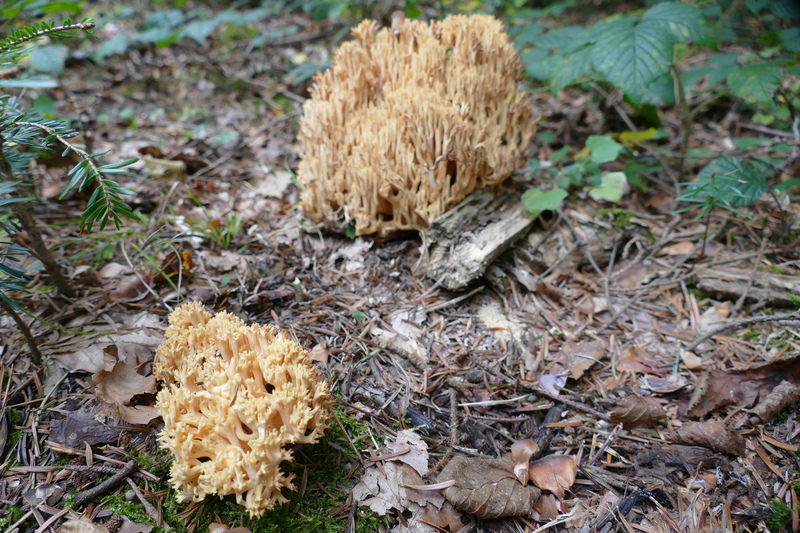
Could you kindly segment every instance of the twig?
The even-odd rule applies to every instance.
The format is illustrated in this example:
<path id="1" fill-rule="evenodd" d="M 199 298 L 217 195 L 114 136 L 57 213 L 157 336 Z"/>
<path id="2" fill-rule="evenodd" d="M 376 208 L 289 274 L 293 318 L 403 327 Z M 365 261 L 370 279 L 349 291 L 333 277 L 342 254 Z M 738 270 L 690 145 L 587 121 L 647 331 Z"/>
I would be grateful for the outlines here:
<path id="1" fill-rule="evenodd" d="M 127 462 L 123 468 L 119 470 L 116 474 L 102 483 L 88 490 L 77 493 L 74 500 L 76 506 L 82 506 L 106 492 L 114 488 L 120 484 L 138 468 L 136 461 L 132 460 Z"/>
<path id="2" fill-rule="evenodd" d="M 42 366 L 42 358 L 35 340 L 27 324 L 10 304 L 0 297 L 0 308 L 8 314 L 15 321 L 27 343 L 30 351 L 31 359 L 35 365 Z"/>
<path id="3" fill-rule="evenodd" d="M 764 232 L 758 254 L 751 272 L 746 285 L 739 298 L 731 309 L 730 316 L 736 316 L 738 315 L 753 284 L 760 265 L 763 259 L 765 248 L 771 236 L 771 232 L 767 227 Z"/>
<path id="4" fill-rule="evenodd" d="M 520 385 L 526 389 L 540 396 L 546 397 L 556 402 L 561 403 L 570 408 L 579 411 L 589 414 L 599 419 L 611 422 L 610 416 L 600 412 L 595 409 L 577 401 L 572 400 L 565 397 L 550 393 L 532 382 L 524 380 L 520 380 Z"/>
<path id="5" fill-rule="evenodd" d="M 733 320 L 727 323 L 717 327 L 697 339 L 687 346 L 686 351 L 692 351 L 703 342 L 720 333 L 729 329 L 745 325 L 764 322 L 769 322 L 800 319 L 800 309 L 791 313 L 784 313 L 773 315 L 763 315 Z"/>
<path id="6" fill-rule="evenodd" d="M 438 472 L 451 457 L 458 442 L 458 416 L 456 398 L 456 391 L 451 388 L 449 392 L 450 408 L 450 429 L 448 447 L 445 453 L 440 459 L 429 471 L 430 475 Z"/>
<path id="7" fill-rule="evenodd" d="M 146 499 L 135 482 L 128 478 L 127 480 L 126 480 L 144 508 L 149 517 L 164 531 L 167 532 L 171 531 L 172 529 L 168 524 L 163 522 L 160 518 L 158 510 Z"/>

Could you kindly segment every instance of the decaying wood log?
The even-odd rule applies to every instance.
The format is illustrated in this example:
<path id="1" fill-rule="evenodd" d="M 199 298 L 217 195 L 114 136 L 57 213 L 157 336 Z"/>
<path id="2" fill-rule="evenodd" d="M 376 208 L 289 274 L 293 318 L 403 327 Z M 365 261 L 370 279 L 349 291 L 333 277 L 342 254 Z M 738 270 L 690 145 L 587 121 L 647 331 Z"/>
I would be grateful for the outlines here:
<path id="1" fill-rule="evenodd" d="M 698 271 L 696 275 L 698 284 L 701 289 L 710 293 L 723 295 L 727 297 L 739 297 L 746 291 L 748 300 L 764 301 L 774 305 L 784 305 L 793 303 L 790 294 L 800 298 L 800 279 L 795 276 L 777 274 L 767 271 L 759 271 L 755 273 L 751 287 L 747 290 L 748 282 L 752 274 L 752 269 L 746 269 L 731 267 L 716 267 Z"/>
<path id="2" fill-rule="evenodd" d="M 497 197 L 490 191 L 484 189 L 474 192 L 456 207 L 434 220 L 429 231 L 430 242 L 428 276 L 436 281 L 443 278 L 442 286 L 450 290 L 461 289 L 480 277 L 491 263 L 512 244 L 528 232 L 536 217 L 527 211 L 518 196 L 508 193 Z"/>

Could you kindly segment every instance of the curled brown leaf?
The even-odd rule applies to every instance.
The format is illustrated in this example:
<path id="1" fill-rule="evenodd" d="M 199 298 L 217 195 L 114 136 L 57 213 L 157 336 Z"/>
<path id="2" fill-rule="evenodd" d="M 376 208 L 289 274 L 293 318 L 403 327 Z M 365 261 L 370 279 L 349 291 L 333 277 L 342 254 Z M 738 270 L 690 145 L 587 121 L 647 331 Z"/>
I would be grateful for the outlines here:
<path id="1" fill-rule="evenodd" d="M 659 402 L 653 398 L 635 395 L 620 399 L 617 405 L 611 413 L 611 420 L 613 424 L 622 424 L 623 428 L 630 429 L 646 425 L 650 425 L 656 423 L 666 417 L 666 412 Z"/>

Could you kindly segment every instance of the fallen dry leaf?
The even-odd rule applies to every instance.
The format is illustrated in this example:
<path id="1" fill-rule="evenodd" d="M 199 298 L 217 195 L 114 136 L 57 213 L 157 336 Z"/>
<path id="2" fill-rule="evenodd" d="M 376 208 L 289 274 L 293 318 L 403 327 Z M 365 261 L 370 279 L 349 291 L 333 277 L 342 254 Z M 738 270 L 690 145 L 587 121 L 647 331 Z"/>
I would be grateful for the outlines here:
<path id="1" fill-rule="evenodd" d="M 51 420 L 49 437 L 51 441 L 73 448 L 83 447 L 85 442 L 92 446 L 107 443 L 117 442 L 122 430 L 106 419 L 95 415 L 96 406 L 86 403 L 80 410 L 69 412 L 65 418 Z"/>
<path id="2" fill-rule="evenodd" d="M 154 394 L 156 389 L 155 377 L 151 376 L 141 376 L 128 362 L 119 361 L 116 348 L 113 344 L 104 349 L 104 368 L 92 375 L 98 397 L 115 409 L 123 420 L 135 424 L 147 424 L 159 416 L 154 407 L 133 405 L 132 401 L 135 396 L 143 394 Z"/>
<path id="3" fill-rule="evenodd" d="M 718 408 L 727 405 L 750 407 L 759 402 L 764 402 L 783 380 L 800 387 L 800 355 L 793 355 L 770 362 L 727 371 L 715 369 L 701 376 L 687 407 L 687 416 L 694 418 L 702 418 Z"/>
<path id="4" fill-rule="evenodd" d="M 688 383 L 687 379 L 683 376 L 679 374 L 671 374 L 664 377 L 648 376 L 643 376 L 640 380 L 643 389 L 651 391 L 660 394 L 666 394 L 675 392 L 685 387 Z"/>
<path id="5" fill-rule="evenodd" d="M 678 255 L 686 255 L 691 254 L 694 250 L 695 246 L 692 241 L 683 241 L 663 247 L 656 255 L 659 256 L 663 256 L 667 255 L 671 256 Z"/>
<path id="6" fill-rule="evenodd" d="M 624 429 L 630 429 L 642 426 L 655 424 L 667 416 L 663 407 L 658 401 L 651 397 L 632 395 L 624 398 L 618 401 L 616 406 L 610 415 L 613 424 L 622 424 Z"/>
<path id="7" fill-rule="evenodd" d="M 325 343 L 321 343 L 314 346 L 309 352 L 309 358 L 313 361 L 319 362 L 323 364 L 328 364 L 329 354 Z"/>
<path id="8" fill-rule="evenodd" d="M 222 523 L 214 522 L 209 525 L 209 533 L 252 533 L 248 528 L 244 527 L 229 528 L 228 526 Z"/>
<path id="9" fill-rule="evenodd" d="M 138 523 L 134 522 L 123 516 L 123 521 L 120 527 L 115 533 L 150 533 L 154 528 L 154 526 Z"/>
<path id="10" fill-rule="evenodd" d="M 699 318 L 698 329 L 698 333 L 705 333 L 724 323 L 730 313 L 731 302 L 727 301 L 724 303 L 710 307 L 703 312 Z"/>
<path id="11" fill-rule="evenodd" d="M 616 366 L 617 370 L 622 372 L 643 373 L 652 374 L 661 376 L 666 373 L 658 368 L 658 362 L 654 353 L 641 347 L 633 345 L 629 345 L 622 349 L 619 360 Z"/>
<path id="12" fill-rule="evenodd" d="M 481 457 L 477 458 L 458 456 L 449 461 L 437 478 L 438 483 L 454 479 L 455 485 L 444 490 L 444 497 L 457 509 L 475 515 L 480 518 L 493 518 L 527 516 L 532 512 L 534 504 L 541 494 L 538 488 L 531 486 L 523 486 L 513 474 L 514 462 L 508 459 L 502 460 Z"/>
<path id="13" fill-rule="evenodd" d="M 561 503 L 554 494 L 543 494 L 534 505 L 534 509 L 539 516 L 535 519 L 540 522 L 548 522 L 556 519 L 561 512 Z"/>
<path id="14" fill-rule="evenodd" d="M 577 344 L 572 341 L 567 341 L 562 348 L 559 355 L 562 364 L 566 366 L 570 372 L 570 377 L 574 379 L 579 379 L 591 366 L 605 358 L 607 354 L 607 343 L 602 340 L 595 340 Z"/>
<path id="15" fill-rule="evenodd" d="M 673 440 L 682 443 L 706 447 L 714 450 L 741 456 L 745 450 L 745 440 L 740 433 L 730 426 L 718 420 L 710 420 L 703 422 L 687 422 L 673 432 Z"/>
<path id="16" fill-rule="evenodd" d="M 530 464 L 529 469 L 529 475 L 530 479 L 537 487 L 552 492 L 559 500 L 563 500 L 565 490 L 571 487 L 576 478 L 577 472 L 577 462 L 575 456 L 559 455 L 549 455 Z"/>
<path id="17" fill-rule="evenodd" d="M 78 518 L 80 519 L 66 521 L 59 529 L 59 533 L 109 533 L 106 528 L 96 524 L 87 518 Z"/>
<path id="18" fill-rule="evenodd" d="M 403 513 L 406 518 L 406 525 L 400 524 L 393 531 L 397 533 L 435 533 L 436 529 L 426 524 L 422 517 L 423 510 L 428 509 L 424 516 L 439 513 L 446 501 L 440 490 L 419 490 L 412 488 L 426 485 L 417 469 L 427 472 L 427 446 L 416 433 L 410 430 L 399 431 L 396 440 L 388 445 L 389 453 L 405 450 L 408 452 L 393 457 L 367 469 L 359 482 L 353 489 L 353 498 L 362 506 L 369 506 L 373 511 L 382 516 L 392 511 Z"/>

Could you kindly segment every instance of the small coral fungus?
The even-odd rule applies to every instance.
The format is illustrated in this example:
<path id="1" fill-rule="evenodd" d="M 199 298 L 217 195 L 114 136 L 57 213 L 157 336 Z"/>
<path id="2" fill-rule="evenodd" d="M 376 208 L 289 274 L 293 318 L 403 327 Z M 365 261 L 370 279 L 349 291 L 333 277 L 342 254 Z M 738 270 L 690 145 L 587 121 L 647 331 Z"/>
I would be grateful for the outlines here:
<path id="1" fill-rule="evenodd" d="M 270 326 L 246 326 L 242 320 L 224 311 L 213 317 L 196 302 L 183 305 L 170 314 L 165 342 L 157 349 L 156 377 L 165 383 L 158 395 L 157 407 L 165 423 L 160 442 L 175 454 L 170 480 L 179 490 L 179 498 L 199 500 L 208 495 L 235 495 L 237 502 L 245 506 L 253 517 L 287 500 L 281 493 L 282 488 L 294 489 L 291 477 L 280 470 L 281 463 L 293 459 L 287 445 L 316 442 L 323 434 L 331 401 L 328 387 L 310 363 L 306 352 L 285 334 Z"/>

